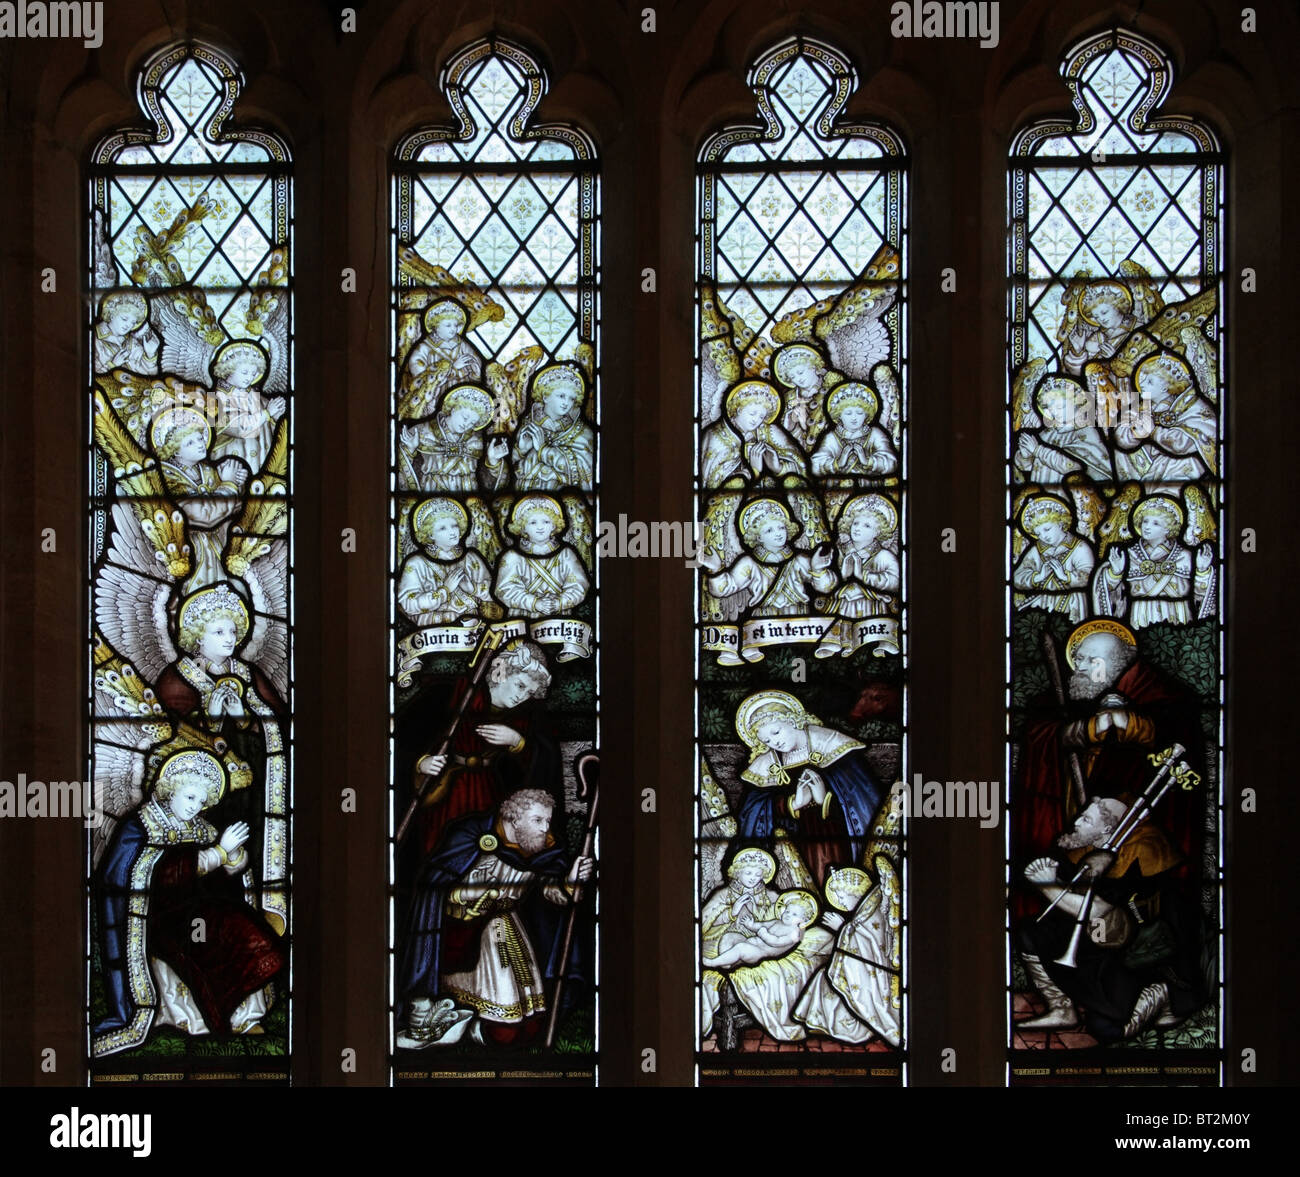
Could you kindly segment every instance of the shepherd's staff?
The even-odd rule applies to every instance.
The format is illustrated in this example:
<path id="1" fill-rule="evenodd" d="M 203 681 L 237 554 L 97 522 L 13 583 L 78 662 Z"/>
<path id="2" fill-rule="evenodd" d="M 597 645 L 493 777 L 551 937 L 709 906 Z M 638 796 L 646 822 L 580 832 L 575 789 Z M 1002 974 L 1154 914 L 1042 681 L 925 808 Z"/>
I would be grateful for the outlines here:
<path id="1" fill-rule="evenodd" d="M 488 655 L 495 652 L 501 643 L 506 631 L 500 627 L 487 625 L 469 665 L 473 668 L 473 673 L 435 755 L 444 757 L 448 754 L 452 741 L 471 699 L 477 690 L 487 669 L 490 659 Z M 425 773 L 417 772 L 416 781 L 416 795 L 410 803 L 396 831 L 395 844 L 401 843 L 431 784 L 436 778 Z"/>
<path id="2" fill-rule="evenodd" d="M 565 973 L 579 905 L 583 897 L 583 882 L 577 879 L 574 884 L 570 909 L 566 922 L 545 1045 L 548 1049 L 553 1046 L 557 1028 Z M 579 858 L 591 858 L 593 854 L 599 792 L 598 778 L 599 756 L 589 751 L 578 758 L 575 769 L 581 788 L 579 796 L 585 796 L 590 790 L 590 799 L 586 833 Z M 589 783 L 588 772 L 594 768 L 597 778 Z"/>
<path id="3" fill-rule="evenodd" d="M 1063 709 L 1067 706 L 1067 698 L 1059 664 L 1055 645 L 1049 633 L 1044 631 L 1042 638 L 1044 654 L 1052 680 L 1058 703 Z M 1081 763 L 1077 752 L 1069 751 L 1066 756 L 1074 789 L 1077 795 L 1078 812 L 1082 812 L 1088 803 L 1087 793 Z"/>

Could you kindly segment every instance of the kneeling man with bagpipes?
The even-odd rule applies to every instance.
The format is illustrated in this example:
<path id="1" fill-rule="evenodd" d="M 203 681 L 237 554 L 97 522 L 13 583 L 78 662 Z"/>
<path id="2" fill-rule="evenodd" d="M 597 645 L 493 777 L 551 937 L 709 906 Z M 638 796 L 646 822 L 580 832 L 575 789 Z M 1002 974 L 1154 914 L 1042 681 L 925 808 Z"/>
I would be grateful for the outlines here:
<path id="1" fill-rule="evenodd" d="M 1175 1027 L 1209 1001 L 1213 981 L 1206 921 L 1179 868 L 1183 863 L 1162 831 L 1149 820 L 1156 806 L 1174 783 L 1190 788 L 1196 776 L 1179 760 L 1185 749 L 1175 746 L 1151 757 L 1159 771 L 1138 799 L 1130 801 L 1101 796 L 1092 798 L 1069 831 L 1058 836 L 1050 854 L 1030 862 L 1023 875 L 1049 903 L 1045 910 L 1018 930 L 1018 945 L 1030 980 L 1046 1003 L 1045 1013 L 1015 1023 L 1019 1031 L 1071 1030 L 1081 1025 L 1102 1044 L 1132 1038 L 1150 1026 Z"/>

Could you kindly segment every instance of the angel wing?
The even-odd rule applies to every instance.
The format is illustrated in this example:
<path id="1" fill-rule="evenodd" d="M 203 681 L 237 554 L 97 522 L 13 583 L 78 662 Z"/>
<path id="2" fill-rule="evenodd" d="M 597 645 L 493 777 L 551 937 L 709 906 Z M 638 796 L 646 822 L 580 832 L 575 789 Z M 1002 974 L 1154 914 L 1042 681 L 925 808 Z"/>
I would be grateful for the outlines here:
<path id="1" fill-rule="evenodd" d="M 155 415 L 166 408 L 189 406 L 205 412 L 206 398 L 204 389 L 170 376 L 161 377 L 139 376 L 121 368 L 94 376 L 94 383 L 139 447 L 148 447 L 150 426 Z"/>
<path id="2" fill-rule="evenodd" d="M 1196 548 L 1205 543 L 1214 543 L 1217 537 L 1217 522 L 1214 510 L 1207 495 L 1196 484 L 1187 486 L 1185 493 L 1188 520 L 1184 535 L 1184 542 L 1190 547 Z"/>
<path id="3" fill-rule="evenodd" d="M 95 803 L 102 813 L 118 818 L 137 806 L 143 798 L 147 750 L 173 736 L 173 726 L 154 693 L 129 661 L 116 652 L 98 631 L 93 635 L 93 692 L 95 720 L 93 749 Z M 95 860 L 105 847 L 112 825 L 97 827 L 94 846 Z"/>
<path id="4" fill-rule="evenodd" d="M 1011 518 L 1016 521 L 1016 526 L 1012 528 L 1012 566 L 1017 565 L 1024 550 L 1030 541 L 1026 535 L 1020 523 L 1021 510 L 1026 500 L 1032 495 L 1041 493 L 1041 489 L 1035 483 L 1021 489 L 1014 497 Z"/>
<path id="5" fill-rule="evenodd" d="M 97 289 L 105 289 L 117 286 L 119 282 L 118 270 L 108 229 L 108 219 L 104 210 L 96 206 L 92 214 L 92 249 L 94 284 Z"/>
<path id="6" fill-rule="evenodd" d="M 886 244 L 881 246 L 859 280 L 833 300 L 822 300 L 783 317 L 773 329 L 773 339 L 780 343 L 817 338 L 826 343 L 832 367 L 854 381 L 866 381 L 875 365 L 889 360 L 892 352 L 892 338 L 884 318 L 897 299 L 900 258 L 896 249 Z"/>
<path id="7" fill-rule="evenodd" d="M 544 349 L 538 345 L 531 345 L 524 348 L 505 364 L 489 363 L 485 370 L 486 381 L 495 398 L 494 419 L 490 432 L 497 433 L 513 432 L 525 407 L 527 385 L 532 375 L 544 362 L 546 357 Z"/>
<path id="8" fill-rule="evenodd" d="M 1013 386 L 1012 409 L 1012 429 L 1017 432 L 1026 429 L 1037 429 L 1042 427 L 1042 420 L 1037 412 L 1033 397 L 1048 364 L 1043 357 L 1034 357 L 1027 362 L 1016 375 Z"/>
<path id="9" fill-rule="evenodd" d="M 403 293 L 402 309 L 422 310 L 435 300 L 442 298 L 453 298 L 464 306 L 468 316 L 466 332 L 474 330 L 484 323 L 503 321 L 505 314 L 504 308 L 485 291 L 474 283 L 458 279 L 447 270 L 426 260 L 412 247 L 403 246 L 398 249 L 399 275 L 410 280 L 412 286 L 423 289 L 413 289 Z"/>
<path id="10" fill-rule="evenodd" d="M 707 425 L 721 417 L 723 392 L 741 378 L 743 366 L 730 317 L 712 285 L 704 284 L 701 289 L 700 308 L 700 408 L 702 421 Z"/>
<path id="11" fill-rule="evenodd" d="M 595 370 L 595 349 L 590 343 L 580 342 L 575 346 L 572 358 L 582 370 L 586 378 L 586 399 L 583 409 L 583 414 L 588 421 L 596 421 L 595 388 L 596 379 Z"/>
<path id="12" fill-rule="evenodd" d="M 722 568 L 730 567 L 743 552 L 737 521 L 741 503 L 739 494 L 730 493 L 714 495 L 706 507 L 701 527 L 700 547 L 716 553 L 722 562 Z"/>
<path id="13" fill-rule="evenodd" d="M 1130 363 L 1118 355 L 1110 360 L 1090 362 L 1085 365 L 1083 374 L 1091 404 L 1094 408 L 1098 428 L 1106 429 L 1116 424 L 1124 406 L 1131 403 L 1131 386 L 1130 377 L 1136 362 Z M 1146 337 L 1134 334 L 1122 351 L 1132 349 Z"/>
<path id="14" fill-rule="evenodd" d="M 96 739 L 93 745 L 93 778 L 94 802 L 101 815 L 100 824 L 95 827 L 92 837 L 92 865 L 97 866 L 120 819 L 140 804 L 144 798 L 144 782 L 149 742 L 135 725 L 96 721 L 96 733 L 111 729 L 108 741 Z M 116 740 L 136 738 L 141 744 L 134 748 L 120 744 Z"/>
<path id="15" fill-rule="evenodd" d="M 808 490 L 790 489 L 786 493 L 794 520 L 800 525 L 801 533 L 795 541 L 795 548 L 812 550 L 818 546 L 830 542 L 831 535 L 819 496 Z"/>
<path id="16" fill-rule="evenodd" d="M 205 190 L 192 205 L 181 208 L 167 228 L 155 235 L 143 223 L 134 231 L 138 251 L 132 267 L 131 280 L 140 287 L 180 287 L 187 281 L 187 277 L 176 255 L 176 250 L 207 216 L 218 209 L 220 203 Z"/>
<path id="17" fill-rule="evenodd" d="M 275 538 L 287 535 L 289 510 L 287 491 L 288 437 L 288 421 L 283 416 L 277 424 L 272 444 L 262 468 L 244 490 L 245 498 L 241 512 L 231 525 L 223 560 L 226 569 L 233 576 L 243 578 L 251 564 L 271 552 Z"/>
<path id="18" fill-rule="evenodd" d="M 701 412 L 707 425 L 722 414 L 722 395 L 726 388 L 738 380 L 751 378 L 770 379 L 773 343 L 749 326 L 742 316 L 732 311 L 712 285 L 704 284 L 701 294 L 701 339 L 702 375 Z"/>
<path id="19" fill-rule="evenodd" d="M 289 390 L 289 351 L 288 340 L 290 296 L 287 288 L 288 274 L 287 248 L 281 247 L 273 251 L 266 269 L 259 274 L 253 290 L 249 293 L 246 314 L 246 328 L 251 336 L 260 337 L 266 345 L 269 355 L 269 365 L 263 388 L 269 392 L 284 392 Z"/>
<path id="20" fill-rule="evenodd" d="M 155 741 L 141 725 L 113 720 L 97 720 L 95 724 L 96 737 L 93 750 L 95 802 L 105 814 L 120 817 L 139 805 L 143 799 L 147 754 Z"/>
<path id="21" fill-rule="evenodd" d="M 1141 497 L 1142 489 L 1138 483 L 1128 483 L 1114 499 L 1110 505 L 1109 515 L 1098 529 L 1098 563 L 1105 559 L 1109 548 L 1117 544 L 1131 542 L 1134 538 L 1130 525 L 1130 516 L 1132 509 Z"/>
<path id="22" fill-rule="evenodd" d="M 569 526 L 564 535 L 564 540 L 577 550 L 582 559 L 584 567 L 590 570 L 594 567 L 592 558 L 595 545 L 595 534 L 592 513 L 583 497 L 572 493 L 561 496 Z"/>
<path id="23" fill-rule="evenodd" d="M 879 363 L 872 369 L 871 380 L 878 394 L 880 405 L 879 425 L 890 433 L 896 450 L 900 449 L 902 434 L 902 406 L 900 385 L 896 372 L 889 363 Z"/>
<path id="24" fill-rule="evenodd" d="M 405 384 L 405 369 L 407 359 L 412 349 L 422 336 L 423 330 L 421 314 L 428 301 L 424 300 L 415 310 L 400 309 L 398 316 L 396 351 L 397 370 L 403 374 L 403 381 Z M 406 301 L 414 296 L 415 291 L 402 294 L 402 306 L 405 307 Z M 418 294 L 423 295 L 427 293 L 422 291 Z"/>
<path id="25" fill-rule="evenodd" d="M 1079 270 L 1068 284 L 1060 299 L 1061 303 L 1065 309 L 1057 326 L 1056 339 L 1058 343 L 1067 343 L 1077 332 L 1081 315 L 1081 297 L 1093 278 L 1085 270 Z"/>
<path id="26" fill-rule="evenodd" d="M 215 321 L 215 316 L 201 291 L 192 289 L 160 293 L 151 299 L 151 322 L 162 340 L 160 368 L 162 372 L 173 374 L 188 382 L 206 384 L 211 380 L 211 361 L 221 343 L 225 341 L 225 334 Z"/>
<path id="27" fill-rule="evenodd" d="M 1066 488 L 1074 501 L 1076 520 L 1075 532 L 1091 542 L 1095 539 L 1097 525 L 1106 517 L 1106 502 L 1090 483 L 1075 473 L 1066 477 Z"/>
<path id="28" fill-rule="evenodd" d="M 470 519 L 470 528 L 465 542 L 467 547 L 477 550 L 483 558 L 489 568 L 495 568 L 499 557 L 504 547 L 491 512 L 481 498 L 473 496 L 465 500 L 465 506 Z"/>
<path id="29" fill-rule="evenodd" d="M 1179 338 L 1189 366 L 1195 376 L 1199 390 L 1212 405 L 1218 405 L 1218 368 L 1217 349 L 1198 327 L 1187 325 L 1180 331 Z"/>
<path id="30" fill-rule="evenodd" d="M 1164 306 L 1164 301 L 1148 271 L 1138 263 L 1130 259 L 1125 259 L 1119 263 L 1118 274 L 1129 291 L 1133 302 L 1132 314 L 1138 323 L 1145 324 L 1150 323 Z"/>
<path id="31" fill-rule="evenodd" d="M 173 582 L 160 568 L 154 549 L 145 539 L 129 507 L 119 501 L 111 508 L 114 526 L 106 561 L 97 572 L 94 585 L 95 623 L 109 645 L 129 660 L 147 682 L 152 683 L 177 656 L 168 634 L 167 606 L 174 590 Z"/>
<path id="32" fill-rule="evenodd" d="M 716 780 L 706 759 L 702 762 L 700 786 L 701 820 L 705 822 L 714 821 L 724 821 L 731 816 L 732 812 L 726 793 Z"/>
<path id="33" fill-rule="evenodd" d="M 188 576 L 191 570 L 190 546 L 187 541 L 186 516 L 171 503 L 162 474 L 154 459 L 143 451 L 121 422 L 101 391 L 97 390 L 94 397 L 93 437 L 108 462 L 118 483 L 119 491 L 138 520 L 138 530 L 152 546 L 156 571 L 176 580 Z"/>
<path id="34" fill-rule="evenodd" d="M 700 776 L 700 817 L 702 837 L 700 844 L 700 864 L 701 894 L 710 895 L 726 883 L 721 867 L 728 845 L 728 840 L 735 837 L 738 829 L 737 820 L 731 812 L 727 797 L 705 756 L 701 755 Z"/>
<path id="35" fill-rule="evenodd" d="M 892 352 L 892 338 L 883 317 L 894 303 L 896 290 L 875 285 L 859 285 L 851 288 L 837 303 L 832 313 L 817 324 L 816 333 L 825 341 L 833 367 L 854 380 L 865 381 L 875 365 L 889 360 Z"/>
<path id="36" fill-rule="evenodd" d="M 252 606 L 253 623 L 251 635 L 243 653 L 243 659 L 255 665 L 267 675 L 281 699 L 287 699 L 289 686 L 288 581 L 288 559 L 285 539 L 276 539 L 270 543 L 270 551 L 250 564 L 243 578 L 248 587 Z"/>
<path id="37" fill-rule="evenodd" d="M 706 550 L 716 554 L 720 562 L 717 567 L 724 570 L 731 568 L 743 552 L 737 524 L 741 500 L 738 494 L 720 494 L 712 497 L 705 511 L 699 548 L 701 553 Z M 748 602 L 750 594 L 745 589 L 726 597 L 716 597 L 708 590 L 708 577 L 702 575 L 700 583 L 701 599 L 701 619 L 707 621 L 733 621 Z"/>

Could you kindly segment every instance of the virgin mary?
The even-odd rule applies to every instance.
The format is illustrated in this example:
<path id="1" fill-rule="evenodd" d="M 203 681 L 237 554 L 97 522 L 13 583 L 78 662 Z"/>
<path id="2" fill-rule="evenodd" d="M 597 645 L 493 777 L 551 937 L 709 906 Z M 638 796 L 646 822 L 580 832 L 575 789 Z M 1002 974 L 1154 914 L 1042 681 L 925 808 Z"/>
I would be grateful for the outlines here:
<path id="1" fill-rule="evenodd" d="M 792 694 L 770 689 L 748 696 L 736 711 L 736 730 L 751 751 L 750 765 L 740 774 L 747 787 L 738 804 L 738 845 L 760 847 L 772 852 L 779 836 L 791 838 L 818 887 L 824 887 L 832 866 L 862 866 L 866 844 L 884 792 L 869 770 L 862 741 L 821 725 Z"/>

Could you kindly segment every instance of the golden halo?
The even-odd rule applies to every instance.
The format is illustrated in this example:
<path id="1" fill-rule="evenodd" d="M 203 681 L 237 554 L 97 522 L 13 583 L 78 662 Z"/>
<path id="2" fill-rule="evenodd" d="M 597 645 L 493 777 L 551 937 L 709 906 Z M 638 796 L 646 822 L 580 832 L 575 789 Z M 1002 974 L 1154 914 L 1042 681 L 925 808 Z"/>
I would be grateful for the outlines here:
<path id="1" fill-rule="evenodd" d="M 449 413 L 458 408 L 468 408 L 475 412 L 475 424 L 470 427 L 472 432 L 483 428 L 492 421 L 494 413 L 494 406 L 491 396 L 481 387 L 471 384 L 462 384 L 447 391 L 443 396 L 439 406 L 442 412 Z"/>
<path id="2" fill-rule="evenodd" d="M 733 419 L 740 409 L 749 403 L 759 403 L 765 407 L 765 424 L 772 424 L 780 413 L 781 405 L 780 395 L 772 385 L 764 380 L 750 379 L 741 382 L 734 386 L 727 395 L 725 412 L 728 419 Z"/>
<path id="3" fill-rule="evenodd" d="M 1115 280 L 1099 280 L 1088 284 L 1079 300 L 1079 312 L 1081 317 L 1092 326 L 1098 326 L 1097 322 L 1088 312 L 1087 306 L 1104 300 L 1099 297 L 1103 291 L 1118 291 L 1127 305 L 1127 309 L 1131 312 L 1133 305 L 1132 294 L 1122 282 Z M 1117 301 L 1111 298 L 1103 301 Z"/>
<path id="4" fill-rule="evenodd" d="M 821 909 L 816 897 L 807 891 L 796 889 L 784 892 L 780 895 L 777 906 L 778 912 L 783 913 L 796 902 L 804 903 L 812 912 L 811 917 L 800 926 L 806 927 L 815 921 Z"/>
<path id="5" fill-rule="evenodd" d="M 1120 622 L 1107 618 L 1098 618 L 1083 623 L 1072 632 L 1066 642 L 1066 661 L 1071 670 L 1076 669 L 1075 656 L 1078 646 L 1088 637 L 1096 633 L 1108 633 L 1118 638 L 1132 648 L 1136 648 L 1136 640 L 1130 630 Z"/>
<path id="6" fill-rule="evenodd" d="M 433 522 L 437 517 L 448 516 L 454 519 L 462 537 L 469 529 L 468 516 L 461 504 L 452 499 L 440 497 L 428 499 L 419 504 L 412 515 L 412 533 L 417 542 L 424 544 L 430 543 Z"/>
<path id="7" fill-rule="evenodd" d="M 879 398 L 869 385 L 859 382 L 847 382 L 838 386 L 831 394 L 827 403 L 827 412 L 834 420 L 839 421 L 837 414 L 846 408 L 854 406 L 862 408 L 870 419 L 874 420 L 879 411 Z"/>
<path id="8" fill-rule="evenodd" d="M 526 517 L 535 512 L 544 513 L 554 522 L 557 534 L 565 529 L 566 523 L 564 511 L 560 503 L 553 496 L 542 494 L 530 494 L 522 497 L 516 502 L 511 513 L 508 531 L 517 536 L 522 536 Z"/>
<path id="9" fill-rule="evenodd" d="M 819 362 L 824 364 L 824 360 L 816 348 L 806 343 L 793 343 L 780 348 L 773 361 L 772 369 L 779 380 L 788 385 L 792 383 L 788 378 L 788 372 L 791 365 L 801 360 L 815 364 Z"/>
<path id="10" fill-rule="evenodd" d="M 755 721 L 758 717 L 776 713 L 783 714 L 796 723 L 804 722 L 819 723 L 816 718 L 808 713 L 801 702 L 794 695 L 778 690 L 768 690 L 755 693 L 744 700 L 737 711 L 735 722 L 736 731 L 753 752 L 757 746 L 766 750 L 766 746 L 757 738 Z"/>
<path id="11" fill-rule="evenodd" d="M 740 851 L 732 861 L 728 869 L 728 877 L 731 877 L 743 867 L 752 863 L 762 866 L 764 872 L 762 881 L 766 884 L 771 882 L 776 873 L 776 863 L 771 854 L 757 847 L 750 847 Z"/>
<path id="12" fill-rule="evenodd" d="M 828 904 L 840 912 L 847 912 L 854 910 L 861 899 L 871 888 L 873 882 L 867 872 L 857 867 L 836 868 L 830 873 L 825 885 L 825 896 Z M 844 896 L 850 897 L 850 906 L 844 906 Z"/>
<path id="13" fill-rule="evenodd" d="M 897 508 L 886 496 L 878 494 L 870 494 L 855 497 L 845 505 L 837 525 L 842 535 L 846 534 L 859 514 L 874 513 L 883 520 L 880 538 L 885 540 L 896 533 L 898 528 L 898 517 Z"/>
<path id="14" fill-rule="evenodd" d="M 186 406 L 164 409 L 155 415 L 150 426 L 150 440 L 155 453 L 159 453 L 165 446 L 170 435 L 183 428 L 202 428 L 205 439 L 205 448 L 210 448 L 212 441 L 212 432 L 210 424 L 206 416 L 195 408 Z"/>
<path id="15" fill-rule="evenodd" d="M 205 788 L 205 808 L 209 808 L 219 801 L 224 791 L 226 782 L 225 773 L 220 761 L 210 753 L 195 749 L 173 753 L 162 763 L 153 792 L 160 801 L 166 801 L 173 795 L 176 788 L 188 781 L 196 781 Z"/>

